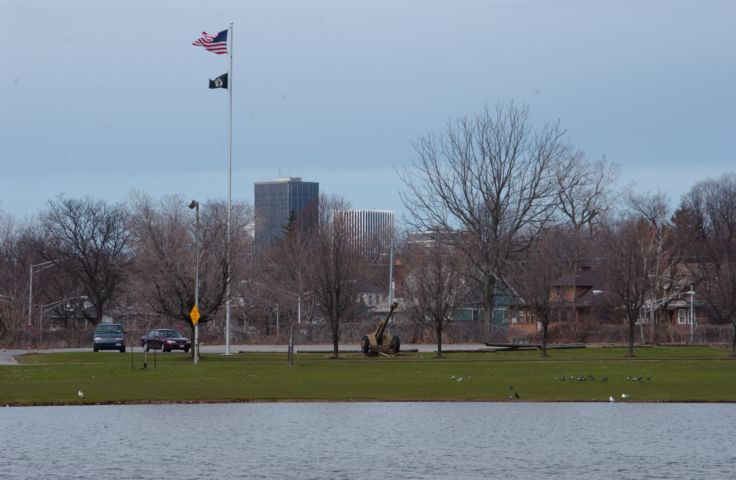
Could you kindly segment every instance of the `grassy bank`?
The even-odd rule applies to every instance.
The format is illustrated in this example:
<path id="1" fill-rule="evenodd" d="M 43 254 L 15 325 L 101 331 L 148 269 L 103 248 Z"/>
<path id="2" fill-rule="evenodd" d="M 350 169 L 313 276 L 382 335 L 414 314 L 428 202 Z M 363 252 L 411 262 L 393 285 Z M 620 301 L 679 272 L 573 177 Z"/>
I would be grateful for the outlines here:
<path id="1" fill-rule="evenodd" d="M 288 367 L 285 354 L 240 354 L 227 357 L 215 354 L 203 355 L 199 365 L 194 366 L 189 357 L 181 353 L 158 354 L 154 368 L 153 355 L 148 355 L 148 368 L 143 369 L 143 353 L 132 355 L 113 352 L 42 354 L 19 357 L 19 365 L 0 367 L 0 405 L 37 405 L 103 403 L 257 401 L 607 401 L 611 395 L 619 402 L 623 393 L 629 395 L 628 401 L 736 402 L 736 360 L 728 358 L 728 349 L 701 347 L 659 347 L 637 349 L 636 358 L 625 358 L 625 350 L 596 348 L 552 351 L 545 360 L 535 351 L 484 353 L 450 353 L 440 360 L 433 354 L 406 353 L 394 358 L 371 358 L 347 354 L 337 361 L 324 354 L 297 354 L 294 367 Z M 77 395 L 80 390 L 84 392 L 84 399 Z"/>

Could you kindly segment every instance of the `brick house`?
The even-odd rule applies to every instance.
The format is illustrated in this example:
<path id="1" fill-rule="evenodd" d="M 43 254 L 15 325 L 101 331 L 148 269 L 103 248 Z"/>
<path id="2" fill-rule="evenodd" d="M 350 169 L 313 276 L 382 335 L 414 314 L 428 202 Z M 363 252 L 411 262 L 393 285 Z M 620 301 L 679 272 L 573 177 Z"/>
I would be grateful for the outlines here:
<path id="1" fill-rule="evenodd" d="M 609 292 L 605 280 L 599 273 L 588 266 L 583 266 L 577 272 L 564 275 L 552 283 L 549 293 L 550 302 L 554 307 L 555 311 L 552 316 L 551 322 L 571 321 L 605 317 L 606 307 L 615 303 L 615 296 Z"/>

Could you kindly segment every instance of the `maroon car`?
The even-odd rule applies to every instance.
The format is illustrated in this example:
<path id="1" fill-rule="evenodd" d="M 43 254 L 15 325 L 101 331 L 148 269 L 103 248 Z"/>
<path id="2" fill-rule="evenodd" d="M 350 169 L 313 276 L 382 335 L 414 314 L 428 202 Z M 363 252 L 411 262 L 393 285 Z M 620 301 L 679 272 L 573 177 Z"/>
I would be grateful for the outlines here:
<path id="1" fill-rule="evenodd" d="M 183 336 L 176 329 L 155 329 L 150 331 L 141 338 L 141 345 L 147 352 L 151 349 L 159 349 L 164 352 L 168 352 L 175 349 L 182 350 L 186 353 L 191 347 L 191 343 L 189 339 Z"/>

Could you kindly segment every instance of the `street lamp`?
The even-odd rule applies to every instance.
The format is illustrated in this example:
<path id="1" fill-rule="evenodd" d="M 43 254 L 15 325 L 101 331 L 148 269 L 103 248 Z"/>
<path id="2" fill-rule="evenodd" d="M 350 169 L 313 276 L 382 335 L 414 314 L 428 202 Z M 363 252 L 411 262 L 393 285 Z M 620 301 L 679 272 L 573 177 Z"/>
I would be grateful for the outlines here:
<path id="1" fill-rule="evenodd" d="M 693 289 L 692 284 L 689 291 L 684 293 L 690 296 L 690 316 L 689 320 L 690 328 L 690 343 L 693 343 L 694 337 L 695 316 L 694 315 L 694 300 L 695 292 Z"/>
<path id="2" fill-rule="evenodd" d="M 195 273 L 195 305 L 198 311 L 199 309 L 198 301 L 199 299 L 199 265 L 200 261 L 199 244 L 199 202 L 193 199 L 187 207 L 191 209 L 195 209 L 195 238 L 196 250 Z M 198 364 L 199 358 L 199 322 L 197 322 L 194 327 L 194 346 L 193 351 L 194 355 L 194 365 Z"/>
<path id="3" fill-rule="evenodd" d="M 28 327 L 32 326 L 33 287 L 33 277 L 34 273 L 38 273 L 52 267 L 56 262 L 56 260 L 52 260 L 44 262 L 37 264 L 32 264 L 30 267 L 29 290 L 28 311 Z"/>
<path id="4" fill-rule="evenodd" d="M 593 289 L 591 293 L 596 297 L 596 301 L 595 301 L 594 305 L 597 311 L 598 321 L 600 321 L 601 314 L 601 310 L 600 301 L 597 300 L 601 295 L 606 294 L 612 294 L 612 292 L 610 292 L 603 290 L 597 289 Z"/>
<path id="5" fill-rule="evenodd" d="M 38 335 L 39 343 L 39 347 L 42 340 L 43 328 L 43 317 L 45 313 L 50 311 L 65 303 L 67 303 L 73 300 L 78 300 L 80 299 L 85 300 L 88 298 L 85 294 L 80 296 L 75 296 L 69 297 L 46 304 L 38 305 L 39 309 L 40 309 L 38 323 L 39 332 Z"/>
<path id="6" fill-rule="evenodd" d="M 302 297 L 304 295 L 308 295 L 312 293 L 311 291 L 298 293 L 287 290 L 269 285 L 253 280 L 241 280 L 240 283 L 247 287 L 248 284 L 255 284 L 270 290 L 291 295 L 295 296 L 297 300 L 297 324 L 301 324 Z"/>

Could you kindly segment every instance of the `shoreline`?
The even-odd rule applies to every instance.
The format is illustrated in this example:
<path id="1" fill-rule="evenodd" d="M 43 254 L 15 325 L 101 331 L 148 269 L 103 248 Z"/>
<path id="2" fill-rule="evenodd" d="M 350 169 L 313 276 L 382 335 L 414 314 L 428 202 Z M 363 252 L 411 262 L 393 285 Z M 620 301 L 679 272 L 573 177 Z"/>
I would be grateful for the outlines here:
<path id="1" fill-rule="evenodd" d="M 260 404 L 298 403 L 302 404 L 363 403 L 473 403 L 513 404 L 567 404 L 571 403 L 586 404 L 722 404 L 736 404 L 736 400 L 643 400 L 624 401 L 568 400 L 490 400 L 468 399 L 425 400 L 413 399 L 385 399 L 335 400 L 285 399 L 260 399 L 228 400 L 217 399 L 213 400 L 152 401 L 124 401 L 90 402 L 32 403 L 28 404 L 18 403 L 11 403 L 0 405 L 0 408 L 51 407 L 117 406 L 160 405 L 199 405 Z"/>

